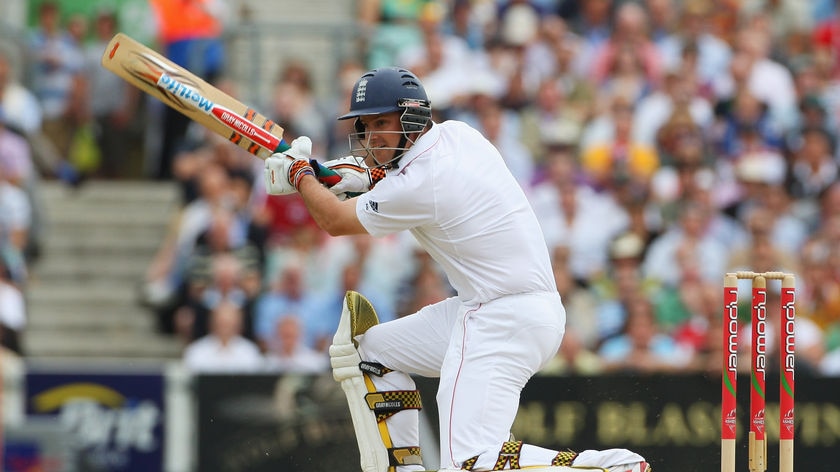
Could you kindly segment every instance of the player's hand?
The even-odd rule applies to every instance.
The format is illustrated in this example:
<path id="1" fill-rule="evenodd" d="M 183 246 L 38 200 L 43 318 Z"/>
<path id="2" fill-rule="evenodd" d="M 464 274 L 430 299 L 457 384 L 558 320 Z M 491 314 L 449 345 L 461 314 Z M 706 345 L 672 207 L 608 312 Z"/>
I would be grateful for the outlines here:
<path id="1" fill-rule="evenodd" d="M 299 184 L 304 175 L 316 175 L 310 163 L 312 143 L 309 137 L 302 136 L 292 141 L 289 149 L 281 153 L 276 153 L 266 159 L 264 174 L 267 193 L 273 195 L 284 195 L 294 193 L 298 190 Z"/>
<path id="2" fill-rule="evenodd" d="M 377 168 L 368 168 L 364 163 L 353 156 L 348 156 L 331 160 L 323 163 L 322 166 L 332 170 L 340 176 L 340 180 L 328 188 L 336 195 L 354 196 L 368 191 L 375 186 L 378 181 L 385 177 L 384 170 Z"/>

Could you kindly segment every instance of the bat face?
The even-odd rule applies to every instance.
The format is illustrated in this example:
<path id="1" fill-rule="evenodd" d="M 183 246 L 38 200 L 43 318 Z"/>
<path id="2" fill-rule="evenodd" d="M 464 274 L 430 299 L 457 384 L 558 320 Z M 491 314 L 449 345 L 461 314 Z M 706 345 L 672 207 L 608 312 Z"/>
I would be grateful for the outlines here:
<path id="1" fill-rule="evenodd" d="M 162 101 L 169 106 L 264 160 L 273 153 L 289 149 L 283 138 L 283 129 L 274 122 L 183 68 L 120 32 L 111 40 L 102 57 L 102 65 L 138 88 Z"/>
<path id="2" fill-rule="evenodd" d="M 283 138 L 283 128 L 264 116 L 151 49 L 122 33 L 118 33 L 110 41 L 103 54 L 101 61 L 102 66 L 148 94 L 154 96 L 165 104 L 227 139 L 259 158 L 265 159 L 275 153 L 287 151 L 290 147 Z M 319 169 L 318 179 L 324 184 L 330 186 L 342 179 L 336 172 L 312 161 Z"/>

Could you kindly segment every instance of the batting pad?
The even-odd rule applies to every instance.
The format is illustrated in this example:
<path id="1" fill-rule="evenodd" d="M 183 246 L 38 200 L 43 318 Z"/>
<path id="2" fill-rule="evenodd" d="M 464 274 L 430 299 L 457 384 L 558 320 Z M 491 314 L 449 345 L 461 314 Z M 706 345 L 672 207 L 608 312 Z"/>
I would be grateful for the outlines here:
<path id="1" fill-rule="evenodd" d="M 362 472 L 384 472 L 389 470 L 390 462 L 388 448 L 392 446 L 384 443 L 376 417 L 364 398 L 370 392 L 367 379 L 359 367 L 361 360 L 357 350 L 357 343 L 354 338 L 379 322 L 373 307 L 367 299 L 357 292 L 347 291 L 342 313 L 332 344 L 329 349 L 334 378 L 341 384 L 347 398 L 359 449 Z"/>

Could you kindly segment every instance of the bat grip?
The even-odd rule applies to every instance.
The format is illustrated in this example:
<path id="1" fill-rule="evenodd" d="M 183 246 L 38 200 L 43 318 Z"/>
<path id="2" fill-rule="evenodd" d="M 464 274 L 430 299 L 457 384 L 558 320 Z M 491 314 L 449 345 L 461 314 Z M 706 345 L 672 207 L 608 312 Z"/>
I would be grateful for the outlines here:
<path id="1" fill-rule="evenodd" d="M 338 173 L 331 169 L 322 165 L 315 159 L 310 159 L 310 164 L 313 168 L 317 179 L 323 184 L 328 187 L 331 187 L 340 181 L 342 177 Z M 281 153 L 287 151 L 291 146 L 283 139 L 282 139 L 273 153 Z"/>
<path id="2" fill-rule="evenodd" d="M 311 159 L 310 164 L 314 169 L 317 179 L 323 184 L 328 187 L 330 187 L 338 183 L 342 178 L 337 172 L 321 164 L 316 159 Z"/>

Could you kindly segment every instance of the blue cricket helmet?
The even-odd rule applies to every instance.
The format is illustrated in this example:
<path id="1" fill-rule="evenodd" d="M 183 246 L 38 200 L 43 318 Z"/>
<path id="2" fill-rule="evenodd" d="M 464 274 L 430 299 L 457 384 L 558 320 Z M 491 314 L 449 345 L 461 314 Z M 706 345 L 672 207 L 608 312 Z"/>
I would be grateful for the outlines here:
<path id="1" fill-rule="evenodd" d="M 339 117 L 338 120 L 342 120 L 399 111 L 404 111 L 401 120 L 404 132 L 409 133 L 422 131 L 431 119 L 431 107 L 425 90 L 419 79 L 410 71 L 402 68 L 394 67 L 384 67 L 371 70 L 362 75 L 353 87 L 349 112 Z"/>

